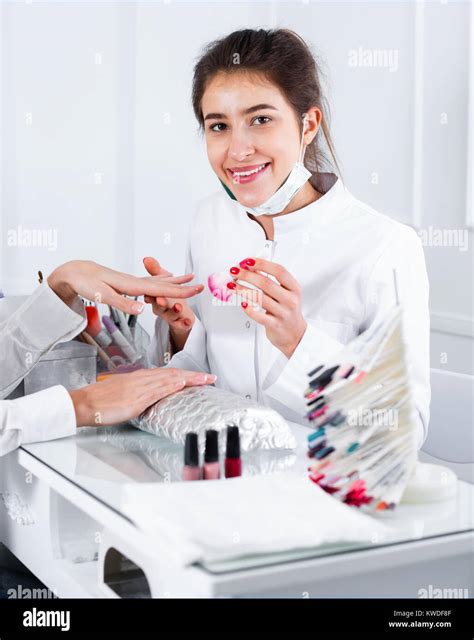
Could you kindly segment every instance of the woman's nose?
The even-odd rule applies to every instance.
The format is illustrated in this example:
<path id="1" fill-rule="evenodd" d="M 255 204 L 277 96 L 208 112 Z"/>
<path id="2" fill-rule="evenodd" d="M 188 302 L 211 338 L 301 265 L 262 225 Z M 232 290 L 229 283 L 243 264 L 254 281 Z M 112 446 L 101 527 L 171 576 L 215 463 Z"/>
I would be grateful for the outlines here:
<path id="1" fill-rule="evenodd" d="M 244 134 L 237 132 L 232 135 L 228 152 L 229 157 L 236 161 L 240 161 L 244 160 L 247 156 L 252 155 L 255 151 L 250 139 Z"/>

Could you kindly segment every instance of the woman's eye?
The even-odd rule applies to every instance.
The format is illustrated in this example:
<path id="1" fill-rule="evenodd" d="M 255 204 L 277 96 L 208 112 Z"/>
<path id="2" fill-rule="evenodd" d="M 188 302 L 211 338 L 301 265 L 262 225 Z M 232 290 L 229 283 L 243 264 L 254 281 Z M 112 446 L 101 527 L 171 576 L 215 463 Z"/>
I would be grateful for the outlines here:
<path id="1" fill-rule="evenodd" d="M 217 132 L 222 131 L 223 131 L 226 126 L 224 123 L 219 122 L 212 125 L 210 125 L 209 130 Z M 217 127 L 219 128 L 216 128 Z M 223 128 L 220 128 L 221 127 Z"/>
<path id="2" fill-rule="evenodd" d="M 257 116 L 254 120 L 253 122 L 256 123 L 254 122 L 261 121 L 257 123 L 259 124 L 265 124 L 270 121 L 271 121 L 271 118 L 266 116 Z"/>

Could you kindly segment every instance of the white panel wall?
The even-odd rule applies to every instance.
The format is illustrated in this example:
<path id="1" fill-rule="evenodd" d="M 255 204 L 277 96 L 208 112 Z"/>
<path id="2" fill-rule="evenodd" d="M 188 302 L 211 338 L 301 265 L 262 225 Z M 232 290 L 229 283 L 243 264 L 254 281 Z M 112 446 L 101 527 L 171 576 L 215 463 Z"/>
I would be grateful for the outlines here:
<path id="1" fill-rule="evenodd" d="M 123 64 L 133 53 L 123 35 L 125 5 L 106 3 L 4 3 L 2 7 L 2 127 L 1 131 L 3 164 L 2 179 L 2 286 L 7 293 L 31 290 L 36 280 L 36 271 L 40 268 L 47 273 L 56 265 L 74 257 L 95 258 L 111 265 L 122 266 L 121 256 L 125 249 L 122 238 L 127 232 L 127 225 L 133 230 L 132 201 L 128 198 L 128 212 L 123 212 L 124 192 L 133 186 L 130 176 L 123 169 L 131 155 L 132 135 L 125 111 L 128 106 L 127 66 Z M 24 246 L 29 241 L 25 236 L 14 234 L 26 230 L 42 230 L 45 235 L 41 246 Z"/>

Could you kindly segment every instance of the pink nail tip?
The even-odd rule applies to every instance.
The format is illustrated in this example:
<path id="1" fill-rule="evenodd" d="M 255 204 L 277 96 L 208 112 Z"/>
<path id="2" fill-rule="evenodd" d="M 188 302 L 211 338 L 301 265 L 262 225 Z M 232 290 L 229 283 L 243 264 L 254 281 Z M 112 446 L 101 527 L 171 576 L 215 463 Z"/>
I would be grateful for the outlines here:
<path id="1" fill-rule="evenodd" d="M 229 301 L 233 294 L 231 290 L 227 288 L 227 284 L 231 281 L 228 273 L 224 272 L 220 272 L 212 274 L 208 277 L 208 287 L 212 295 L 222 301 L 225 302 Z"/>

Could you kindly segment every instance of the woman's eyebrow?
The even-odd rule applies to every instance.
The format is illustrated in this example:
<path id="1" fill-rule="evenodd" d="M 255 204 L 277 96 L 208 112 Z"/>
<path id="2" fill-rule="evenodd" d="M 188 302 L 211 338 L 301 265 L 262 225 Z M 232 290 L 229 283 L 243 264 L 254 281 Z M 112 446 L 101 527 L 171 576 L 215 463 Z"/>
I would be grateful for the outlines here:
<path id="1" fill-rule="evenodd" d="M 243 115 L 247 115 L 254 112 L 259 110 L 266 109 L 277 110 L 277 108 L 273 106 L 268 104 L 263 103 L 248 108 L 240 112 Z M 204 120 L 215 119 L 223 119 L 227 117 L 225 114 L 219 113 L 210 113 L 205 116 Z"/>

